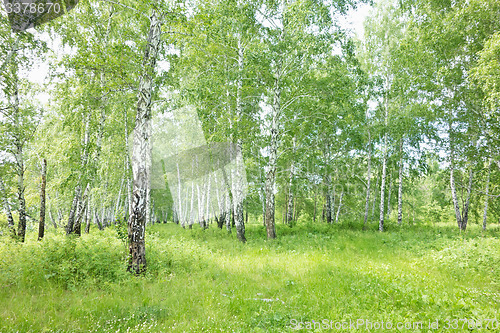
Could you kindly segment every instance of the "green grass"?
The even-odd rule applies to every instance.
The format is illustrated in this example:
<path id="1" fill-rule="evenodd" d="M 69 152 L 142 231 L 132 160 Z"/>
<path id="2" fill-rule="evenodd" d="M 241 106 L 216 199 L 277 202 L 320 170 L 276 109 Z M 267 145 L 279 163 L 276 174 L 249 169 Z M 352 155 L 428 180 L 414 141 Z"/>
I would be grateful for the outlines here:
<path id="1" fill-rule="evenodd" d="M 372 230 L 360 231 L 359 225 L 301 225 L 293 228 L 277 225 L 278 240 L 266 242 L 264 227 L 256 225 L 247 226 L 247 244 L 241 244 L 231 235 L 212 226 L 208 231 L 196 227 L 189 231 L 172 224 L 150 226 L 147 241 L 148 274 L 144 277 L 135 277 L 126 273 L 126 247 L 116 230 L 95 231 L 78 239 L 69 239 L 61 233 L 49 233 L 43 242 L 37 242 L 35 233 L 29 233 L 26 244 L 18 244 L 5 237 L 0 238 L 0 332 L 291 332 L 295 321 L 310 322 L 326 319 L 337 322 L 361 319 L 377 322 L 409 323 L 422 321 L 424 329 L 402 329 L 413 332 L 442 331 L 447 319 L 473 319 L 479 321 L 499 317 L 500 299 L 500 254 L 499 227 L 483 233 L 473 224 L 466 233 L 461 234 L 451 226 L 435 226 L 393 227 L 383 234 Z M 428 330 L 428 322 L 438 320 L 440 330 Z M 453 332 L 467 331 L 459 321 L 459 328 Z M 361 327 L 344 331 L 367 331 Z"/>

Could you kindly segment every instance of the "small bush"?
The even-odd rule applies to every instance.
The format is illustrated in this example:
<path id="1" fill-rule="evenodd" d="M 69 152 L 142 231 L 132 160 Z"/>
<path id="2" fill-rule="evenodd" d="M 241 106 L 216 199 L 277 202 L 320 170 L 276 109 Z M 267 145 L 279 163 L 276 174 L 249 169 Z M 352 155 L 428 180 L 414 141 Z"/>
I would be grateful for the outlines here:
<path id="1" fill-rule="evenodd" d="M 123 279 L 127 276 L 126 271 L 126 253 L 123 245 L 117 238 L 114 231 L 108 229 L 97 234 L 85 235 L 79 238 L 71 237 L 61 234 L 47 234 L 43 241 L 28 240 L 24 244 L 3 238 L 0 244 L 0 280 L 7 285 L 13 284 L 26 287 L 34 287 L 42 286 L 47 282 L 53 282 L 67 289 L 71 289 L 82 283 L 99 286 L 107 282 L 115 282 Z"/>

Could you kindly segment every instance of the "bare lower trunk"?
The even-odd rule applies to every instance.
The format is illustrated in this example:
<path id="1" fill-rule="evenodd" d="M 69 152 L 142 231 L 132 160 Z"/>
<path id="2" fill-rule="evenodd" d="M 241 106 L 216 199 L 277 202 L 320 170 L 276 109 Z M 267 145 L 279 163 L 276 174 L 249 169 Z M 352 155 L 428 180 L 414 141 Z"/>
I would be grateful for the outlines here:
<path id="1" fill-rule="evenodd" d="M 248 224 L 249 216 L 248 205 L 248 201 L 246 205 L 245 216 L 245 223 Z"/>
<path id="2" fill-rule="evenodd" d="M 281 92 L 279 88 L 278 82 L 276 82 L 276 86 L 273 92 L 274 93 L 272 110 L 271 133 L 271 139 L 269 147 L 269 156 L 268 171 L 266 176 L 265 191 L 266 200 L 265 221 L 267 237 L 268 239 L 272 239 L 276 238 L 275 221 L 275 193 L 274 195 L 277 163 L 278 137 L 278 118 L 281 112 L 280 97 Z"/>
<path id="3" fill-rule="evenodd" d="M 398 224 L 401 225 L 402 223 L 402 217 L 403 217 L 402 213 L 403 193 L 403 157 L 402 152 L 403 144 L 403 140 L 402 138 L 400 145 L 400 155 L 399 170 L 399 174 L 398 195 Z"/>
<path id="4" fill-rule="evenodd" d="M 470 204 L 471 193 L 473 182 L 474 172 L 473 174 L 472 166 L 469 171 L 469 180 L 467 190 L 467 196 L 463 211 L 461 230 L 465 231 L 467 227 L 468 220 L 468 216 Z"/>
<path id="5" fill-rule="evenodd" d="M 128 117 L 126 109 L 124 109 L 124 122 L 125 134 L 124 132 L 125 138 L 125 144 L 126 152 L 125 165 L 126 185 L 127 203 L 126 207 L 127 217 L 128 219 L 131 214 L 131 206 L 132 195 L 131 191 L 130 168 L 131 168 L 130 161 L 129 141 L 128 122 Z"/>
<path id="6" fill-rule="evenodd" d="M 243 167 L 242 142 L 241 137 L 238 137 L 236 141 L 236 150 L 234 155 L 236 164 L 234 175 L 235 177 L 234 181 L 235 187 L 233 190 L 233 210 L 235 226 L 237 234 L 237 238 L 244 243 L 246 242 L 245 233 L 245 224 L 243 210 L 243 202 L 244 198 L 243 191 L 244 182 L 242 173 Z M 238 34 L 238 74 L 236 100 L 236 127 L 237 131 L 240 131 L 240 122 L 243 111 L 242 97 L 244 61 L 244 50 L 241 41 L 241 35 Z"/>
<path id="7" fill-rule="evenodd" d="M 73 233 L 80 237 L 81 233 L 81 222 L 87 206 L 87 199 L 89 190 L 89 186 L 88 183 L 84 192 L 83 196 L 78 205 L 78 208 L 75 220 L 75 224 L 74 226 Z"/>
<path id="8" fill-rule="evenodd" d="M 38 240 L 42 240 L 44 236 L 45 226 L 45 209 L 46 197 L 45 193 L 46 183 L 46 172 L 47 162 L 45 158 L 42 163 L 41 185 L 40 198 L 40 216 L 39 225 L 38 236 Z"/>
<path id="9" fill-rule="evenodd" d="M 237 234 L 237 238 L 244 243 L 246 242 L 245 233 L 245 227 L 243 209 L 243 181 L 242 177 L 243 161 L 241 157 L 241 140 L 237 141 L 236 151 L 234 155 L 235 156 L 236 168 L 235 166 L 234 176 L 233 203 L 233 207 L 234 221 Z"/>
<path id="10" fill-rule="evenodd" d="M 377 189 L 379 188 L 379 184 L 380 178 L 378 172 L 376 174 L 376 185 L 373 190 L 374 192 L 372 203 L 372 207 L 371 218 L 372 222 L 375 218 L 375 213 L 377 198 Z"/>
<path id="11" fill-rule="evenodd" d="M 21 142 L 16 142 L 17 150 L 16 157 L 18 177 L 18 191 L 19 213 L 19 219 L 17 236 L 22 243 L 25 239 L 26 229 L 26 212 L 24 192 L 25 189 L 24 184 L 24 166 L 22 146 Z"/>
<path id="12" fill-rule="evenodd" d="M 87 208 L 85 214 L 85 233 L 88 234 L 89 234 L 92 214 L 92 210 L 90 206 L 91 200 L 91 199 L 89 196 Z"/>
<path id="13" fill-rule="evenodd" d="M 287 213 L 286 222 L 291 228 L 293 225 L 293 219 L 294 215 L 293 213 L 294 203 L 293 182 L 295 169 L 294 171 L 295 164 L 294 161 L 294 157 L 293 155 L 290 169 L 288 187 L 288 196 Z M 296 139 L 297 138 L 293 137 L 293 152 L 295 156 L 296 148 Z"/>
<path id="14" fill-rule="evenodd" d="M 490 183 L 491 167 L 491 160 L 489 160 L 488 163 L 488 171 L 486 183 L 485 194 L 484 212 L 483 215 L 483 230 L 486 230 L 487 222 L 488 200 L 489 202 L 489 187 Z"/>
<path id="15" fill-rule="evenodd" d="M 49 217 L 53 225 L 54 229 L 58 229 L 56 228 L 58 227 L 56 222 L 53 216 L 52 211 L 53 210 L 49 209 L 48 210 Z M 50 201 L 50 198 L 49 199 Z"/>
<path id="16" fill-rule="evenodd" d="M 182 200 L 182 190 L 179 163 L 176 163 L 177 175 L 177 185 L 178 183 L 177 191 L 178 207 L 177 205 L 176 210 L 177 214 L 176 215 L 178 220 L 183 227 L 185 223 L 184 218 L 184 217 L 182 209 L 183 209 Z"/>
<path id="17" fill-rule="evenodd" d="M 149 178 L 150 130 L 151 108 L 151 97 L 157 57 L 160 44 L 161 28 L 161 24 L 154 9 L 150 19 L 150 26 L 143 59 L 143 72 L 140 80 L 138 96 L 137 113 L 135 122 L 134 137 L 132 152 L 133 178 L 132 208 L 128 223 L 128 233 L 129 255 L 128 271 L 138 274 L 143 273 L 146 269 L 145 233 L 147 209 L 147 193 L 149 189 Z"/>
<path id="18" fill-rule="evenodd" d="M 454 154 L 453 147 L 451 148 L 450 157 L 450 185 L 452 197 L 453 204 L 455 212 L 456 219 L 459 229 L 462 229 L 462 218 L 459 205 L 456 191 L 454 169 L 455 165 L 454 162 Z"/>
<path id="19" fill-rule="evenodd" d="M 275 225 L 275 207 L 274 184 L 274 171 L 270 170 L 266 179 L 266 210 L 265 217 L 267 238 L 272 239 L 276 238 Z"/>
<path id="20" fill-rule="evenodd" d="M 339 202 L 335 218 L 335 223 L 338 223 L 341 209 L 342 207 L 342 202 L 344 194 L 344 193 L 342 190 L 339 200 Z"/>
<path id="21" fill-rule="evenodd" d="M 78 205 L 80 201 L 81 192 L 81 188 L 78 184 L 75 188 L 72 204 L 69 214 L 68 221 L 66 228 L 66 234 L 68 235 L 72 233 L 73 233 L 74 229 L 75 217 L 77 213 Z"/>
<path id="22" fill-rule="evenodd" d="M 317 192 L 315 189 L 314 196 L 314 205 L 313 220 L 314 224 L 316 222 L 317 208 Z"/>
<path id="23" fill-rule="evenodd" d="M 265 199 L 264 190 L 261 185 L 260 187 L 259 185 L 259 197 L 261 201 L 262 213 L 262 222 L 264 227 L 266 226 L 265 215 L 266 200 Z"/>
<path id="24" fill-rule="evenodd" d="M 209 224 L 210 220 L 209 218 L 210 216 L 210 207 L 211 201 L 210 203 L 211 195 L 211 175 L 209 175 L 208 181 L 206 189 L 206 203 L 205 218 L 205 222 L 207 229 Z M 166 217 L 165 220 L 166 222 Z"/>
<path id="25" fill-rule="evenodd" d="M 96 223 L 99 229 L 99 230 L 103 230 L 104 226 L 103 228 L 102 220 L 99 218 L 98 211 L 97 207 L 96 207 L 94 212 L 95 220 Z"/>
<path id="26" fill-rule="evenodd" d="M 388 105 L 389 101 L 388 96 L 386 91 L 385 102 L 385 115 L 384 120 L 386 133 L 384 135 L 384 152 L 382 169 L 381 184 L 380 208 L 379 227 L 380 232 L 384 231 L 385 207 L 384 203 L 387 172 L 388 144 L 387 140 L 388 140 L 387 134 L 388 120 Z M 388 78 L 387 80 L 387 88 L 388 86 Z"/>
<path id="27" fill-rule="evenodd" d="M 370 132 L 368 132 L 369 138 L 368 144 L 369 146 L 368 151 L 368 156 L 367 177 L 367 184 L 366 195 L 365 208 L 364 225 L 364 229 L 365 227 L 366 229 L 369 212 L 370 195 L 371 187 L 371 162 L 372 156 L 371 143 Z"/>
<path id="28" fill-rule="evenodd" d="M 24 243 L 26 231 L 26 212 L 24 192 L 25 191 L 24 180 L 24 174 L 23 141 L 19 134 L 17 134 L 14 139 L 14 144 L 16 149 L 15 154 L 16 169 L 17 175 L 18 199 L 19 209 L 18 207 L 19 215 L 19 219 L 17 235 L 20 241 Z M 21 124 L 19 105 L 19 94 L 17 77 L 14 77 L 13 83 L 14 91 L 11 97 L 11 104 L 14 111 L 14 118 L 16 125 Z M 15 75 L 17 75 L 17 64 L 16 67 L 16 71 Z"/>
<path id="29" fill-rule="evenodd" d="M 15 236 L 16 235 L 14 221 L 11 211 L 10 205 L 2 178 L 0 176 L 0 195 L 2 195 L 4 209 L 7 217 L 8 226 L 9 230 L 11 230 L 13 236 Z"/>
<path id="30" fill-rule="evenodd" d="M 325 193 L 326 211 L 326 220 L 328 224 L 331 224 L 333 220 L 334 210 L 334 195 L 331 194 L 331 189 L 332 185 L 331 180 L 331 176 L 327 174 L 326 179 L 326 189 Z"/>
<path id="31" fill-rule="evenodd" d="M 384 231 L 384 201 L 385 191 L 386 179 L 387 157 L 387 146 L 385 149 L 382 168 L 381 185 L 380 207 L 379 229 L 380 232 Z M 387 145 L 387 137 L 385 137 L 385 145 Z"/>
<path id="32" fill-rule="evenodd" d="M 293 225 L 293 208 L 294 196 L 292 187 L 293 185 L 293 163 L 292 163 L 289 180 L 289 191 L 288 196 L 287 211 L 286 222 L 291 228 Z"/>
<path id="33" fill-rule="evenodd" d="M 387 217 L 390 218 L 391 212 L 391 197 L 393 185 L 392 168 L 388 173 L 388 189 L 387 208 Z"/>
<path id="34" fill-rule="evenodd" d="M 297 197 L 295 197 L 293 203 L 293 223 L 297 222 L 296 221 L 297 215 L 296 217 L 297 211 L 297 204 L 296 206 Z"/>

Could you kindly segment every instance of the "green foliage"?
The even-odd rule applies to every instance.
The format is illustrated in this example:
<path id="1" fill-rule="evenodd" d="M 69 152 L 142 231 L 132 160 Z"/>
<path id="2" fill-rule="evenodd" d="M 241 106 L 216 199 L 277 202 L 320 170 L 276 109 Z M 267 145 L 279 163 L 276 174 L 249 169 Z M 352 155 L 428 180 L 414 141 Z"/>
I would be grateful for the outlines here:
<path id="1" fill-rule="evenodd" d="M 128 240 L 128 225 L 126 220 L 124 219 L 120 219 L 116 221 L 114 225 L 114 229 L 116 230 L 117 236 L 118 238 L 126 244 Z"/>
<path id="2" fill-rule="evenodd" d="M 53 284 L 65 289 L 73 289 L 81 285 L 98 286 L 108 283 L 120 281 L 127 276 L 124 247 L 116 237 L 113 231 L 108 229 L 99 233 L 77 239 L 73 237 L 66 237 L 62 229 L 58 234 L 48 233 L 42 242 L 31 241 L 24 245 L 13 241 L 5 237 L 1 239 L 0 252 L 2 259 L 0 263 L 0 280 L 6 285 L 15 285 L 20 288 L 38 289 Z"/>

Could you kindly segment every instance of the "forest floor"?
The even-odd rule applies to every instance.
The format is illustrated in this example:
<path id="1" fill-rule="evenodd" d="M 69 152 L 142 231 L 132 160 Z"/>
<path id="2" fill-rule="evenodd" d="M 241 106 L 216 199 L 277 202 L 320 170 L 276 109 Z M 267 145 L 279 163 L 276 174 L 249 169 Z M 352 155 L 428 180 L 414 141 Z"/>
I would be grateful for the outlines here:
<path id="1" fill-rule="evenodd" d="M 500 226 L 494 224 L 484 234 L 478 225 L 471 225 L 466 233 L 460 233 L 454 225 L 390 227 L 382 234 L 374 230 L 361 231 L 359 225 L 300 225 L 292 228 L 279 224 L 277 228 L 278 240 L 265 241 L 265 229 L 260 225 L 247 225 L 247 244 L 239 244 L 234 233 L 230 235 L 212 225 L 207 231 L 195 226 L 190 231 L 170 223 L 148 227 L 147 247 L 148 273 L 143 277 L 136 277 L 126 273 L 126 246 L 123 226 L 102 231 L 94 230 L 78 239 L 65 237 L 61 228 L 56 232 L 50 230 L 42 242 L 37 242 L 34 230 L 29 234 L 25 244 L 16 243 L 6 236 L 0 237 L 0 332 L 289 332 L 302 327 L 306 331 L 364 332 L 371 328 L 380 332 L 391 331 L 424 332 L 464 332 L 481 324 L 485 332 L 499 332 L 500 294 Z"/>

